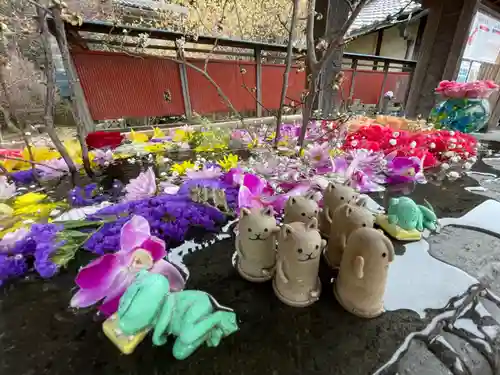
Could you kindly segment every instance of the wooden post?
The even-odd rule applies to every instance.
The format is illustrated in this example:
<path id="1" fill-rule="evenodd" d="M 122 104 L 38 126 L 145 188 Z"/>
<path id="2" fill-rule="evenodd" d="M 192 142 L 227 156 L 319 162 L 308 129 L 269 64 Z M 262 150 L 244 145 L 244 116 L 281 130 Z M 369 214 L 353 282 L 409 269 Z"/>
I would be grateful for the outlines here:
<path id="1" fill-rule="evenodd" d="M 254 55 L 256 63 L 256 96 L 257 100 L 256 107 L 256 116 L 258 117 L 262 117 L 262 111 L 263 109 L 261 105 L 262 101 L 262 68 L 261 55 L 261 51 L 260 47 L 256 46 L 254 50 Z"/>
<path id="2" fill-rule="evenodd" d="M 186 119 L 191 120 L 193 116 L 192 107 L 190 99 L 190 94 L 188 82 L 187 70 L 186 65 L 181 63 L 182 64 L 178 64 L 182 91 L 183 98 L 185 110 Z"/>
<path id="3" fill-rule="evenodd" d="M 382 107 L 384 99 L 384 93 L 387 79 L 389 70 L 389 66 L 390 64 L 387 60 L 384 64 L 384 69 L 383 67 L 384 75 L 382 83 L 381 88 L 378 105 L 378 111 L 380 112 L 382 109 Z"/>

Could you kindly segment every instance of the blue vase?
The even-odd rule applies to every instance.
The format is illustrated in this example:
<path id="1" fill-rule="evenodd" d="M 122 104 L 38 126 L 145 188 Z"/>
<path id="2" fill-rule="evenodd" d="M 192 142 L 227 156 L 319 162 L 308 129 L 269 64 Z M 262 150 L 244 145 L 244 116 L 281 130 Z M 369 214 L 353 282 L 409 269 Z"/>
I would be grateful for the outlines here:
<path id="1" fill-rule="evenodd" d="M 487 98 L 448 98 L 435 106 L 432 110 L 429 119 L 430 122 L 434 124 L 436 129 L 445 129 L 459 131 L 465 133 L 477 132 L 487 124 L 491 114 L 489 102 Z"/>

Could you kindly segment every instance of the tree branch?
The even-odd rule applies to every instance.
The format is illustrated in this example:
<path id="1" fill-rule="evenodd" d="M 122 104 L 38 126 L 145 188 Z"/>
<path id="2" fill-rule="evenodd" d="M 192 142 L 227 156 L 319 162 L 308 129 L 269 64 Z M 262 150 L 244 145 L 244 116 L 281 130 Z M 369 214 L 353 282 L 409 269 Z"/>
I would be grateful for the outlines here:
<path id="1" fill-rule="evenodd" d="M 317 64 L 317 60 L 315 50 L 316 50 L 315 46 L 314 37 L 314 26 L 315 6 L 316 0 L 308 0 L 308 14 L 306 28 L 306 36 L 307 52 L 308 68 L 312 69 Z"/>
<path id="2" fill-rule="evenodd" d="M 66 171 L 59 169 L 43 163 L 36 162 L 31 160 L 27 160 L 22 158 L 12 157 L 5 155 L 0 155 L 0 159 L 4 159 L 8 160 L 19 161 L 29 163 L 33 165 L 34 166 L 38 165 L 43 166 L 50 169 L 61 172 L 66 172 Z"/>
<path id="3" fill-rule="evenodd" d="M 294 31 L 297 19 L 298 14 L 299 2 L 301 0 L 294 0 L 292 11 L 292 15 L 290 28 L 288 38 L 286 61 L 285 69 L 283 75 L 283 82 L 279 109 L 278 109 L 276 130 L 276 134 L 274 142 L 275 149 L 276 147 L 277 149 L 280 135 L 280 126 L 282 118 L 287 89 L 288 88 L 289 74 L 291 67 L 293 55 L 293 45 Z"/>

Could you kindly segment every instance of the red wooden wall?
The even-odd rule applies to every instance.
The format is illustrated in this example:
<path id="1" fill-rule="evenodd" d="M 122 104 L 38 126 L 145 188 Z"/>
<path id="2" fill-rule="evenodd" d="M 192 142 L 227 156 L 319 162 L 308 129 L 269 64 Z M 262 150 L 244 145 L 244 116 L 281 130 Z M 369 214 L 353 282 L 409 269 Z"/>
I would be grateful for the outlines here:
<path id="1" fill-rule="evenodd" d="M 73 50 L 73 58 L 93 120 L 115 119 L 124 117 L 175 116 L 184 114 L 185 110 L 178 64 L 171 61 L 150 56 L 140 58 L 120 53 Z M 255 93 L 250 93 L 242 85 L 246 85 L 250 90 L 256 86 L 256 63 L 228 60 L 211 60 L 208 66 L 208 73 L 219 86 L 238 111 L 251 111 L 256 109 Z M 202 74 L 191 68 L 187 67 L 188 84 L 192 110 L 200 115 L 221 112 L 229 112 L 228 108 L 218 95 L 216 90 Z M 353 99 L 357 99 L 366 104 L 378 104 L 384 75 L 382 71 L 363 70 L 356 73 L 353 91 Z M 265 109 L 278 109 L 281 92 L 284 65 L 262 64 L 262 103 Z M 409 79 L 409 73 L 390 73 L 387 78 L 384 91 L 394 91 L 397 99 L 403 101 Z M 287 105 L 292 100 L 296 103 L 300 103 L 300 98 L 305 86 L 305 73 L 292 68 L 287 95 Z M 344 98 L 348 98 L 353 74 L 348 68 L 345 72 L 344 91 Z M 190 62 L 203 69 L 204 60 L 190 60 Z M 164 96 L 167 91 L 171 100 L 167 101 Z"/>

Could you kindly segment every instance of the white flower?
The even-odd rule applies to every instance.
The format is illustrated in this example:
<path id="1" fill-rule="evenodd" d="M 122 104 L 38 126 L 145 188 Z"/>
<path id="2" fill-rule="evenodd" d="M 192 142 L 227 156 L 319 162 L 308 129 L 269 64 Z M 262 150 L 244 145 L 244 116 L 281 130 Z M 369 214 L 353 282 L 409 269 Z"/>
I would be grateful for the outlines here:
<path id="1" fill-rule="evenodd" d="M 0 176 L 0 200 L 6 200 L 10 198 L 15 195 L 16 191 L 16 187 L 15 183 L 9 183 L 6 176 Z"/>

